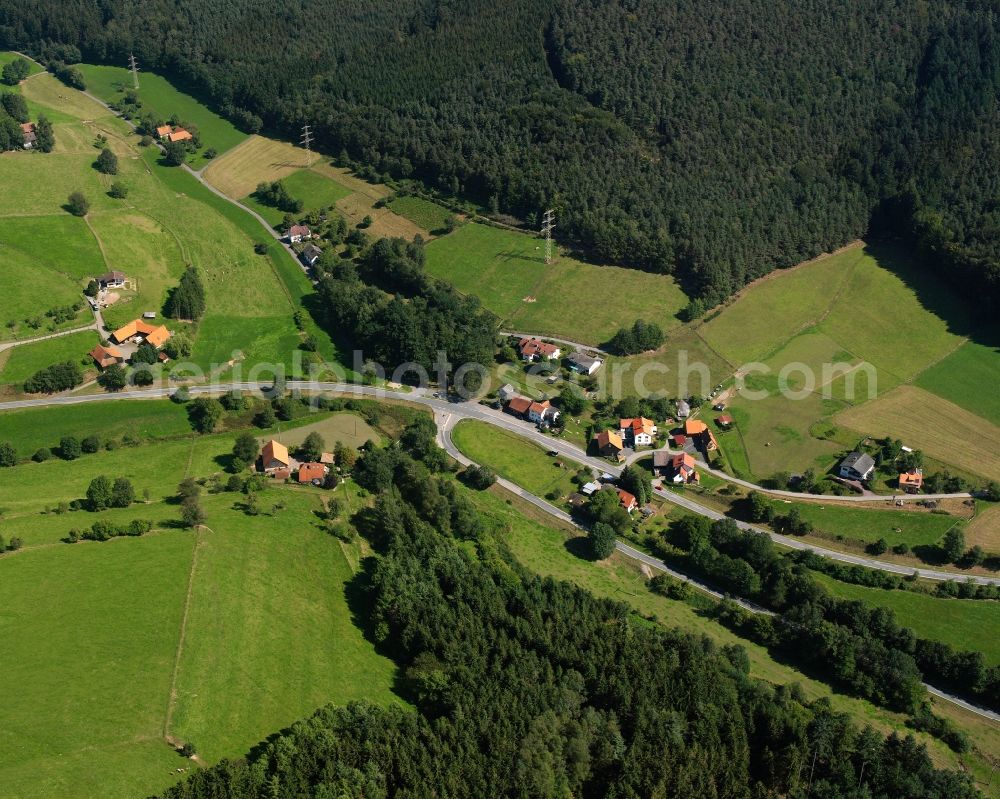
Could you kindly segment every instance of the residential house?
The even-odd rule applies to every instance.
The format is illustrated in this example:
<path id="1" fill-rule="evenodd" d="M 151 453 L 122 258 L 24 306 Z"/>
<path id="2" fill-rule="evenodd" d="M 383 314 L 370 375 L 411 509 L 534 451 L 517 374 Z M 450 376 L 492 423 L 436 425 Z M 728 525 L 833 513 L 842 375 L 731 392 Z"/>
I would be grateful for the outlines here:
<path id="1" fill-rule="evenodd" d="M 622 506 L 630 515 L 638 506 L 637 498 L 632 494 L 620 488 L 616 491 Z"/>
<path id="2" fill-rule="evenodd" d="M 923 484 L 923 474 L 921 468 L 916 468 L 905 472 L 900 473 L 898 477 L 898 487 L 903 491 L 907 493 L 914 494 L 919 493 Z"/>
<path id="3" fill-rule="evenodd" d="M 514 386 L 508 383 L 500 387 L 497 393 L 499 401 L 503 404 L 505 404 L 509 402 L 517 395 Z"/>
<path id="4" fill-rule="evenodd" d="M 685 400 L 681 399 L 676 401 L 677 415 L 679 419 L 686 419 L 690 415 L 691 411 L 689 403 Z"/>
<path id="5" fill-rule="evenodd" d="M 601 489 L 601 483 L 592 481 L 585 483 L 581 489 L 581 493 L 588 497 L 592 495 L 597 491 Z"/>
<path id="6" fill-rule="evenodd" d="M 112 345 L 105 347 L 99 344 L 89 353 L 90 357 L 94 360 L 97 366 L 102 370 L 114 364 L 122 363 L 124 359 L 122 352 Z"/>
<path id="7" fill-rule="evenodd" d="M 320 463 L 328 467 L 334 465 L 335 460 L 333 452 L 322 452 L 320 459 Z"/>
<path id="8" fill-rule="evenodd" d="M 164 125 L 156 128 L 156 133 L 157 137 L 161 140 L 166 140 L 171 133 L 173 129 L 171 125 Z"/>
<path id="9" fill-rule="evenodd" d="M 519 396 L 514 396 L 508 403 L 506 407 L 506 411 L 517 416 L 526 417 L 532 404 L 532 400 Z"/>
<path id="10" fill-rule="evenodd" d="M 528 361 L 547 360 L 558 359 L 561 353 L 561 349 L 555 345 L 544 342 L 536 338 L 530 338 L 526 337 L 521 339 L 518 344 L 518 350 L 523 360 Z"/>
<path id="11" fill-rule="evenodd" d="M 146 342 L 158 349 L 164 345 L 171 335 L 169 330 L 163 325 L 157 326 L 151 325 L 140 319 L 135 319 L 112 333 L 111 336 L 115 343 L 122 344 L 130 340 L 139 343 Z"/>
<path id="12" fill-rule="evenodd" d="M 308 266 L 311 267 L 315 265 L 319 259 L 322 253 L 322 250 L 314 244 L 308 244 L 303 250 L 300 256 L 301 260 Z"/>
<path id="13" fill-rule="evenodd" d="M 22 133 L 22 144 L 24 149 L 31 149 L 35 146 L 37 139 L 36 127 L 35 127 L 34 123 L 28 122 L 20 125 Z"/>
<path id="14" fill-rule="evenodd" d="M 308 240 L 312 238 L 312 233 L 308 226 L 295 224 L 291 226 L 285 233 L 284 238 L 291 244 L 299 243 L 304 240 Z"/>
<path id="15" fill-rule="evenodd" d="M 124 272 L 115 270 L 96 276 L 94 279 L 98 286 L 101 290 L 125 288 L 130 282 Z"/>
<path id="16" fill-rule="evenodd" d="M 603 362 L 601 359 L 590 356 L 578 351 L 571 354 L 567 358 L 569 369 L 580 374 L 591 375 L 595 373 L 601 366 Z"/>
<path id="17" fill-rule="evenodd" d="M 621 459 L 624 445 L 620 435 L 613 431 L 603 431 L 595 435 L 595 440 L 598 451 L 602 456 Z"/>
<path id="18" fill-rule="evenodd" d="M 696 461 L 689 453 L 679 453 L 669 457 L 669 460 L 664 470 L 664 476 L 676 484 L 687 484 L 698 483 L 700 480 L 700 476 L 696 469 Z"/>
<path id="19" fill-rule="evenodd" d="M 706 452 L 714 451 L 718 448 L 718 444 L 712 432 L 705 423 L 699 420 L 688 419 L 685 423 L 684 429 L 686 437 L 693 440 L 696 447 Z"/>
<path id="20" fill-rule="evenodd" d="M 261 452 L 260 459 L 261 471 L 268 473 L 272 473 L 280 469 L 290 470 L 291 463 L 287 447 L 274 439 L 270 439 L 264 446 Z"/>
<path id="21" fill-rule="evenodd" d="M 654 451 L 652 463 L 654 475 L 660 476 L 664 475 L 672 460 L 673 456 L 669 451 L 665 449 Z"/>
<path id="22" fill-rule="evenodd" d="M 659 429 L 652 420 L 643 417 L 620 419 L 620 434 L 623 440 L 633 446 L 650 446 Z"/>
<path id="23" fill-rule="evenodd" d="M 732 427 L 734 423 L 734 420 L 732 416 L 728 414 L 722 414 L 717 417 L 716 421 L 719 426 L 724 429 L 728 429 Z"/>
<path id="24" fill-rule="evenodd" d="M 527 417 L 529 421 L 544 425 L 553 423 L 558 419 L 559 413 L 551 404 L 548 400 L 540 402 L 533 402 L 529 405 Z"/>
<path id="25" fill-rule="evenodd" d="M 173 131 L 167 135 L 167 140 L 171 143 L 189 141 L 193 139 L 192 133 L 183 128 L 178 128 L 173 128 Z"/>
<path id="26" fill-rule="evenodd" d="M 875 470 L 875 461 L 869 454 L 855 451 L 849 454 L 841 463 L 839 469 L 839 474 L 841 478 L 864 482 L 870 479 Z"/>
<path id="27" fill-rule="evenodd" d="M 321 485 L 327 473 L 327 467 L 321 463 L 303 463 L 299 465 L 298 476 L 298 483 L 303 484 Z"/>

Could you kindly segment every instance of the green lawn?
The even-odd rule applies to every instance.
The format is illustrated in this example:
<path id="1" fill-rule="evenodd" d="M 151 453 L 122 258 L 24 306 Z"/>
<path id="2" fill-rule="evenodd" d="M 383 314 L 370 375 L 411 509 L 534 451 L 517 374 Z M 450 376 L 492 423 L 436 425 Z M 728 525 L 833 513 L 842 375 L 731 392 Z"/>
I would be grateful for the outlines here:
<path id="1" fill-rule="evenodd" d="M 798 508 L 803 518 L 812 523 L 817 530 L 828 534 L 871 543 L 883 537 L 890 546 L 905 542 L 908 546 L 931 545 L 939 541 L 949 529 L 961 520 L 954 516 L 920 511 L 905 511 L 857 508 L 831 503 L 796 502 L 789 504 L 782 502 L 773 502 L 774 508 L 780 514 L 787 513 L 792 506 Z"/>
<path id="2" fill-rule="evenodd" d="M 143 110 L 149 110 L 165 119 L 175 114 L 183 121 L 196 125 L 200 132 L 204 149 L 214 148 L 219 155 L 234 147 L 247 138 L 247 134 L 241 132 L 227 120 L 212 111 L 191 96 L 175 88 L 165 77 L 149 72 L 141 72 L 138 94 L 144 105 Z M 88 91 L 109 104 L 120 100 L 125 89 L 132 89 L 132 78 L 127 68 L 121 67 L 80 64 L 79 68 L 84 76 Z M 193 166 L 200 167 L 207 163 L 201 153 L 193 160 Z"/>
<path id="3" fill-rule="evenodd" d="M 114 401 L 66 406 L 24 409 L 0 412 L 0 441 L 11 443 L 21 457 L 26 458 L 42 447 L 56 448 L 62 436 L 71 435 L 81 439 L 90 435 L 99 435 L 103 440 L 118 439 L 127 434 L 143 439 L 185 436 L 191 433 L 186 408 L 167 400 L 145 400 L 141 401 Z"/>
<path id="4" fill-rule="evenodd" d="M 280 179 L 292 197 L 303 202 L 303 213 L 305 213 L 334 206 L 336 202 L 352 194 L 351 190 L 331 179 L 308 169 L 300 169 Z M 274 207 L 260 203 L 252 193 L 239 201 L 254 210 L 268 221 L 275 228 L 279 228 L 286 213 Z"/>
<path id="5" fill-rule="evenodd" d="M 86 369 L 94 364 L 86 355 L 100 341 L 96 331 L 85 331 L 26 345 L 16 346 L 8 352 L 0 353 L 0 383 L 21 383 L 39 370 L 54 364 L 69 361 L 75 362 L 88 361 Z"/>
<path id="6" fill-rule="evenodd" d="M 945 599 L 908 591 L 875 589 L 840 582 L 822 574 L 815 574 L 816 579 L 834 595 L 844 599 L 859 600 L 873 606 L 892 608 L 900 623 L 913 629 L 919 637 L 951 644 L 956 650 L 973 650 L 981 652 L 989 665 L 1000 665 L 1000 611 L 996 602 L 975 600 Z"/>
<path id="7" fill-rule="evenodd" d="M 271 438 L 276 438 L 291 449 L 300 446 L 308 435 L 315 432 L 322 436 L 328 450 L 332 451 L 335 442 L 339 441 L 349 447 L 359 448 L 369 440 L 379 443 L 383 437 L 362 418 L 354 413 L 345 412 L 333 414 L 318 421 L 302 425 L 276 435 L 261 436 L 262 443 Z"/>
<path id="8" fill-rule="evenodd" d="M 452 211 L 438 204 L 412 195 L 394 198 L 389 204 L 392 211 L 412 221 L 420 227 L 432 232 L 444 227 L 448 219 L 455 217 Z"/>
<path id="9" fill-rule="evenodd" d="M 32 259 L 36 266 L 62 273 L 84 285 L 82 281 L 108 270 L 95 237 L 84 220 L 61 212 L 49 216 L 0 218 L 0 239 L 5 247 L 16 249 Z M 40 156 L 35 165 L 39 166 L 43 161 Z"/>
<path id="10" fill-rule="evenodd" d="M 942 397 L 1000 427 L 1000 391 L 995 390 L 1000 377 L 1000 349 L 994 344 L 986 344 L 968 340 L 950 355 L 922 373 L 915 380 L 916 385 Z"/>
<path id="11" fill-rule="evenodd" d="M 3 304 L 0 313 L 0 322 L 5 323 L 0 329 L 0 339 L 31 338 L 44 335 L 57 329 L 79 327 L 92 321 L 93 317 L 87 309 L 78 310 L 75 318 L 59 324 L 43 314 L 50 309 L 63 308 L 83 300 L 80 284 L 67 275 L 39 263 L 19 250 L 9 248 L 0 242 L 0 258 L 3 270 Z M 36 329 L 25 321 L 36 319 L 39 325 Z M 3 171 L 3 162 L 0 160 L 0 175 Z"/>
<path id="12" fill-rule="evenodd" d="M 547 455 L 546 451 L 521 437 L 486 423 L 472 420 L 462 420 L 454 429 L 452 435 L 455 444 L 461 452 L 476 463 L 488 466 L 501 476 L 526 489 L 537 496 L 544 497 L 554 490 L 561 498 L 577 490 L 571 476 L 581 467 L 576 463 Z"/>
<path id="13" fill-rule="evenodd" d="M 426 268 L 429 273 L 455 285 L 461 291 L 477 295 L 486 307 L 501 317 L 506 328 L 558 336 L 595 345 L 607 340 L 622 326 L 630 325 L 637 318 L 653 321 L 667 330 L 680 324 L 675 314 L 686 305 L 687 299 L 672 278 L 633 270 L 585 264 L 559 252 L 550 266 L 544 263 L 543 241 L 534 236 L 479 224 L 465 224 L 451 234 L 433 241 L 426 247 Z"/>

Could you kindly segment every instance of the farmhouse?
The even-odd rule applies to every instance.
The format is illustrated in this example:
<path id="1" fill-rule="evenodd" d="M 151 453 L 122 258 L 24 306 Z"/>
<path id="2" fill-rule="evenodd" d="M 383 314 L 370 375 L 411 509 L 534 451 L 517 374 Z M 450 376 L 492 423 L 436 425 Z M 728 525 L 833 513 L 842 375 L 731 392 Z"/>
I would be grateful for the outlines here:
<path id="1" fill-rule="evenodd" d="M 606 457 L 621 458 L 624 445 L 621 437 L 618 433 L 611 431 L 603 431 L 595 435 L 596 448 L 601 455 Z"/>
<path id="2" fill-rule="evenodd" d="M 732 416 L 728 414 L 722 414 L 717 417 L 716 421 L 719 426 L 724 429 L 728 429 L 732 427 L 734 423 L 734 420 Z"/>
<path id="3" fill-rule="evenodd" d="M 157 137 L 161 140 L 166 140 L 172 131 L 172 126 L 168 125 L 164 125 L 156 128 L 156 133 Z"/>
<path id="4" fill-rule="evenodd" d="M 506 407 L 507 412 L 517 416 L 526 417 L 527 414 L 532 404 L 532 400 L 519 396 L 514 396 L 508 403 Z"/>
<path id="5" fill-rule="evenodd" d="M 678 419 L 685 419 L 690 415 L 691 409 L 689 403 L 684 399 L 676 401 L 677 413 Z"/>
<path id="6" fill-rule="evenodd" d="M 34 146 L 37 140 L 36 128 L 34 123 L 29 122 L 21 124 L 23 149 L 32 149 Z"/>
<path id="7" fill-rule="evenodd" d="M 288 450 L 286 446 L 271 438 L 262 449 L 260 457 L 260 470 L 273 476 L 277 470 L 290 470 L 290 460 Z"/>
<path id="8" fill-rule="evenodd" d="M 533 402 L 529 405 L 528 412 L 528 420 L 540 424 L 546 424 L 554 422 L 558 419 L 559 413 L 556 409 L 552 407 L 550 401 L 546 400 L 541 402 Z"/>
<path id="9" fill-rule="evenodd" d="M 96 276 L 94 279 L 97 284 L 99 289 L 103 290 L 124 288 L 128 286 L 130 282 L 125 273 L 115 270 Z"/>
<path id="10" fill-rule="evenodd" d="M 567 357 L 569 369 L 580 374 L 591 375 L 595 373 L 601 366 L 603 361 L 580 352 L 574 352 Z"/>
<path id="11" fill-rule="evenodd" d="M 190 132 L 183 128 L 177 127 L 172 132 L 167 135 L 167 140 L 172 143 L 192 140 L 193 136 Z"/>
<path id="12" fill-rule="evenodd" d="M 620 488 L 617 491 L 618 498 L 623 508 L 629 513 L 632 513 L 638 506 L 637 498 L 632 494 Z"/>
<path id="13" fill-rule="evenodd" d="M 630 418 L 620 419 L 620 434 L 623 440 L 630 443 L 634 446 L 646 446 L 651 445 L 658 431 L 657 427 L 653 421 L 642 417 Z"/>
<path id="14" fill-rule="evenodd" d="M 916 468 L 905 472 L 900 473 L 898 477 L 898 485 L 899 489 L 907 493 L 916 494 L 921 490 L 923 483 L 923 474 L 921 468 Z"/>
<path id="15" fill-rule="evenodd" d="M 719 446 L 714 435 L 705 423 L 699 420 L 688 419 L 685 423 L 684 431 L 687 438 L 692 439 L 697 447 L 706 451 L 706 452 L 716 450 Z"/>
<path id="16" fill-rule="evenodd" d="M 170 338 L 170 332 L 164 325 L 156 326 L 152 325 L 140 319 L 135 319 L 112 333 L 112 338 L 117 344 L 122 344 L 128 341 L 143 342 L 150 344 L 158 349 Z"/>
<path id="17" fill-rule="evenodd" d="M 105 347 L 101 345 L 97 345 L 89 354 L 96 364 L 102 370 L 110 366 L 124 361 L 124 357 L 119 349 L 111 345 Z"/>
<path id="18" fill-rule="evenodd" d="M 863 482 L 869 480 L 875 470 L 875 463 L 872 457 L 865 453 L 854 451 L 844 458 L 839 467 L 839 474 L 841 478 L 861 481 Z"/>
<path id="19" fill-rule="evenodd" d="M 685 484 L 698 483 L 700 480 L 700 476 L 695 467 L 696 463 L 693 457 L 687 453 L 680 453 L 670 456 L 664 470 L 664 476 L 676 484 Z"/>
<path id="20" fill-rule="evenodd" d="M 322 250 L 314 244 L 308 244 L 303 250 L 300 256 L 302 261 L 307 265 L 311 267 L 316 264 L 322 254 Z"/>
<path id="21" fill-rule="evenodd" d="M 528 361 L 559 359 L 561 350 L 558 346 L 546 343 L 536 338 L 530 338 L 526 337 L 521 339 L 518 344 L 518 350 L 523 360 Z"/>
<path id="22" fill-rule="evenodd" d="M 304 225 L 292 225 L 285 233 L 284 238 L 290 243 L 300 243 L 301 241 L 311 239 L 312 235 L 310 228 Z"/>
<path id="23" fill-rule="evenodd" d="M 327 467 L 321 463 L 302 463 L 299 468 L 298 475 L 298 482 L 301 484 L 309 484 L 318 485 L 322 483 L 327 473 Z"/>

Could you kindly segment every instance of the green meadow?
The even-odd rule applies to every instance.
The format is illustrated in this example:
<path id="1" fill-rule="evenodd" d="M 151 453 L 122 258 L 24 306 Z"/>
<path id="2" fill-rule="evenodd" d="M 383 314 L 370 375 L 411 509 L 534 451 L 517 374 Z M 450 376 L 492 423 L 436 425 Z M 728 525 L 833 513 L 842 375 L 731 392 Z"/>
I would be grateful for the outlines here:
<path id="1" fill-rule="evenodd" d="M 394 197 L 389 204 L 392 211 L 412 221 L 420 227 L 429 231 L 433 232 L 444 228 L 448 220 L 455 216 L 451 211 L 444 207 L 435 203 L 413 195 Z"/>
<path id="2" fill-rule="evenodd" d="M 141 71 L 138 94 L 145 108 L 166 120 L 175 114 L 181 121 L 197 125 L 201 136 L 203 148 L 192 164 L 198 168 L 209 162 L 204 157 L 204 150 L 212 148 L 220 155 L 245 140 L 247 136 L 226 120 L 206 107 L 193 97 L 181 91 L 165 78 L 154 73 Z M 79 68 L 84 77 L 88 92 L 109 104 L 120 100 L 125 90 L 131 90 L 133 86 L 131 73 L 123 67 L 80 64 Z"/>
<path id="3" fill-rule="evenodd" d="M 830 535 L 863 542 L 874 542 L 882 538 L 891 546 L 904 543 L 911 547 L 936 544 L 952 526 L 964 523 L 957 517 L 943 514 L 920 511 L 899 511 L 891 509 L 868 509 L 833 503 L 824 504 L 815 502 L 773 502 L 773 506 L 778 514 L 787 513 L 792 507 L 797 508 L 803 519 L 812 523 L 817 531 Z"/>
<path id="4" fill-rule="evenodd" d="M 452 233 L 432 241 L 426 248 L 426 268 L 429 273 L 452 284 L 462 291 L 479 296 L 484 306 L 498 315 L 507 329 L 558 336 L 588 344 L 598 344 L 607 340 L 621 327 L 630 325 L 637 317 L 657 323 L 666 330 L 678 325 L 677 312 L 687 304 L 687 299 L 672 278 L 622 268 L 593 266 L 557 251 L 552 264 L 544 264 L 544 242 L 535 236 L 479 224 L 465 224 Z"/>
<path id="5" fill-rule="evenodd" d="M 335 206 L 338 201 L 350 195 L 352 191 L 331 179 L 309 169 L 300 169 L 280 179 L 292 197 L 302 202 L 304 213 Z M 266 219 L 274 227 L 279 227 L 285 215 L 281 210 L 258 202 L 254 195 L 250 194 L 239 201 L 251 208 Z"/>
<path id="6" fill-rule="evenodd" d="M 38 371 L 53 364 L 65 362 L 81 362 L 83 357 L 100 341 L 96 331 L 90 330 L 33 343 L 20 345 L 4 352 L 0 352 L 0 383 L 21 383 Z M 93 365 L 91 361 L 85 368 Z"/>
<path id="7" fill-rule="evenodd" d="M 1000 347 L 996 343 L 988 344 L 970 340 L 922 373 L 915 379 L 915 384 L 989 421 L 993 424 L 1000 426 L 1000 391 L 996 388 L 1000 380 Z"/>

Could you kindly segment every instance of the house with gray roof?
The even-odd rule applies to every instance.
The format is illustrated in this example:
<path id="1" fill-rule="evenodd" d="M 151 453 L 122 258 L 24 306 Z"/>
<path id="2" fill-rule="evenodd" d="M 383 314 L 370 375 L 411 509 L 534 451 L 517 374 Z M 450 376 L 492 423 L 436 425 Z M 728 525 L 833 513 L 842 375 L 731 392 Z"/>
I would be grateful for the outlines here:
<path id="1" fill-rule="evenodd" d="M 864 482 L 869 480 L 875 471 L 875 462 L 873 458 L 865 452 L 854 451 L 844 458 L 839 467 L 839 474 L 841 478 L 860 481 Z"/>

